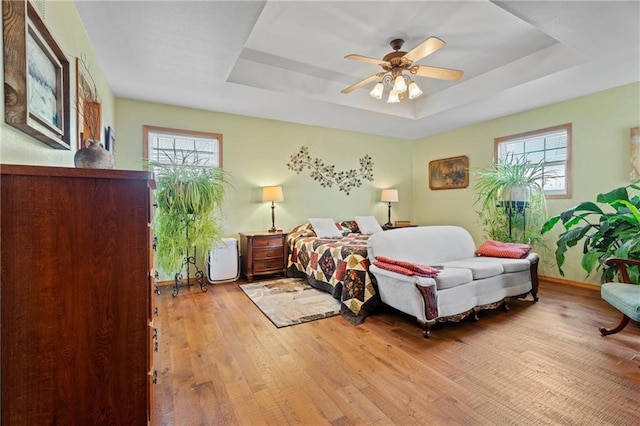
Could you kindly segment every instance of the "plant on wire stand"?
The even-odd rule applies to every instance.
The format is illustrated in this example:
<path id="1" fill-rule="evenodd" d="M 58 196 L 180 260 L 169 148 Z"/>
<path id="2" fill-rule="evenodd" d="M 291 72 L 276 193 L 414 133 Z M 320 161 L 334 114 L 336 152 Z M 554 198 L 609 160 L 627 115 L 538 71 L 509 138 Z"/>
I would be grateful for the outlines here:
<path id="1" fill-rule="evenodd" d="M 156 183 L 155 200 L 157 208 L 153 224 L 156 242 L 156 258 L 157 266 L 167 273 L 175 273 L 175 284 L 173 295 L 177 296 L 182 280 L 182 272 L 186 265 L 187 281 L 188 285 L 190 279 L 189 270 L 191 264 L 196 268 L 195 278 L 204 292 L 204 273 L 196 266 L 196 254 L 199 249 L 203 254 L 213 245 L 219 243 L 224 235 L 218 216 L 229 181 L 228 174 L 220 168 L 208 166 L 198 159 L 196 154 L 182 155 L 177 161 L 170 157 L 168 162 L 148 162 L 156 175 Z"/>
<path id="2" fill-rule="evenodd" d="M 546 202 L 543 186 L 545 169 L 543 161 L 536 163 L 529 162 L 524 156 L 509 154 L 503 161 L 493 160 L 488 168 L 472 170 L 477 180 L 474 186 L 475 199 L 473 203 L 481 205 L 477 213 L 486 237 L 497 241 L 522 243 L 544 247 L 544 239 L 539 230 L 547 218 L 546 209 Z"/>

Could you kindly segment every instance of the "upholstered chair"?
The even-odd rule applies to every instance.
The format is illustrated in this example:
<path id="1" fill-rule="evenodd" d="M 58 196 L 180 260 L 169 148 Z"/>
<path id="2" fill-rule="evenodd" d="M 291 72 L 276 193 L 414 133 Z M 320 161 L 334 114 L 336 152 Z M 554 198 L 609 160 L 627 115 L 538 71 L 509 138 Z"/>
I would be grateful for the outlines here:
<path id="1" fill-rule="evenodd" d="M 601 288 L 601 297 L 623 314 L 619 322 L 614 328 L 608 329 L 600 326 L 599 330 L 603 336 L 617 333 L 624 329 L 630 320 L 640 322 L 640 284 L 631 284 L 631 282 L 627 268 L 629 266 L 640 266 L 640 261 L 628 259 L 614 258 L 610 258 L 606 260 L 605 265 L 610 266 L 617 266 L 619 273 L 620 282 L 612 282 L 604 283 Z"/>

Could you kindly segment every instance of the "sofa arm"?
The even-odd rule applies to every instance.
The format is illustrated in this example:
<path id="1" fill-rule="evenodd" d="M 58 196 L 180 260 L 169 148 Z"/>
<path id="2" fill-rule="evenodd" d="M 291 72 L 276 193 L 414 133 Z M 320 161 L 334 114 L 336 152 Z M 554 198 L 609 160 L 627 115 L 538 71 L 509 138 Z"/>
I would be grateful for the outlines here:
<path id="1" fill-rule="evenodd" d="M 434 320 L 439 317 L 439 314 L 437 302 L 437 292 L 435 283 L 422 284 L 418 281 L 414 284 L 422 296 L 424 302 L 425 314 L 427 320 Z"/>
<path id="2" fill-rule="evenodd" d="M 438 315 L 436 288 L 436 281 L 432 278 L 405 275 L 384 269 L 379 268 L 374 265 L 370 265 L 369 271 L 374 275 L 378 291 L 382 302 L 400 311 L 415 317 L 421 322 L 430 321 L 428 315 Z M 436 297 L 428 297 L 426 303 L 420 287 L 431 287 L 431 291 Z M 427 315 L 427 311 L 432 313 Z"/>

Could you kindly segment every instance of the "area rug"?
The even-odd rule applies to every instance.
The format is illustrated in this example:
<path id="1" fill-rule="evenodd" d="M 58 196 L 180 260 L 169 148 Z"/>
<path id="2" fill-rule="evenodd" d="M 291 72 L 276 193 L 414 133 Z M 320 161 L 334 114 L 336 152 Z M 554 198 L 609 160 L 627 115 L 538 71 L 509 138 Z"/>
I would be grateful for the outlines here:
<path id="1" fill-rule="evenodd" d="M 332 297 L 329 293 L 313 288 L 302 279 L 294 278 L 286 278 L 276 280 L 245 284 L 239 285 L 243 291 L 253 302 L 271 321 L 278 328 L 316 320 L 333 316 L 340 313 L 340 302 Z"/>

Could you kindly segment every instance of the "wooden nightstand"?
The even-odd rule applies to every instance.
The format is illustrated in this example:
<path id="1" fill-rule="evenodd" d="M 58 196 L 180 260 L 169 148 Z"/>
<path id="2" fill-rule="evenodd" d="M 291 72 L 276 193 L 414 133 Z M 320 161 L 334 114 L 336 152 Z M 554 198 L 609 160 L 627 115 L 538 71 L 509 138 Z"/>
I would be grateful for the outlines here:
<path id="1" fill-rule="evenodd" d="M 246 233 L 240 233 L 241 263 L 241 267 L 242 273 L 248 281 L 252 281 L 254 276 L 258 275 L 275 274 L 281 274 L 286 275 L 286 270 L 287 252 L 286 239 L 287 233 L 277 232 L 248 232 Z"/>
<path id="2" fill-rule="evenodd" d="M 416 227 L 419 225 L 411 224 L 393 225 L 389 226 L 385 224 L 386 225 L 382 225 L 382 229 L 384 230 L 388 230 L 404 228 L 411 227 Z"/>

